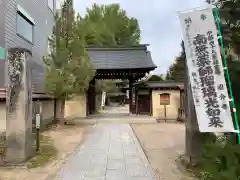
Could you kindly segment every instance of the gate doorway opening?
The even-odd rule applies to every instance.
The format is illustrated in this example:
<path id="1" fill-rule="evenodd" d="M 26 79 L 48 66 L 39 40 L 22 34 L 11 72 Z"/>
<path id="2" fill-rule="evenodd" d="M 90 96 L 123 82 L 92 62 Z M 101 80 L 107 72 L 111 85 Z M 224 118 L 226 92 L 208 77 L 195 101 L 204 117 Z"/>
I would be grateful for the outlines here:
<path id="1" fill-rule="evenodd" d="M 86 105 L 87 116 L 96 115 L 97 111 L 96 94 L 97 96 L 96 89 L 96 80 L 128 80 L 128 86 L 123 88 L 127 98 L 126 103 L 129 104 L 124 106 L 124 113 L 128 105 L 128 114 L 136 114 L 136 105 L 137 103 L 136 90 L 134 87 L 134 83 L 135 83 L 144 77 L 151 71 L 158 67 L 152 61 L 150 50 L 149 52 L 147 48 L 148 45 L 135 45 L 137 46 L 125 47 L 102 48 L 92 47 L 88 47 L 88 53 L 93 65 L 96 69 L 96 75 L 90 83 L 89 88 L 87 92 L 87 107 Z M 145 100 L 150 101 L 145 97 L 141 97 L 138 101 L 143 101 Z M 144 108 L 143 106 L 139 108 Z"/>

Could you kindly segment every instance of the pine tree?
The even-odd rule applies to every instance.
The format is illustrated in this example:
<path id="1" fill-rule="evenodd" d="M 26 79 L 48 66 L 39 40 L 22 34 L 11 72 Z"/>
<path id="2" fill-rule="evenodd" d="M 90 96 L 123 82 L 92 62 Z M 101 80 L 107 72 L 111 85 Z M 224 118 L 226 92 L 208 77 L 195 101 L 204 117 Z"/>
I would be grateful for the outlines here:
<path id="1" fill-rule="evenodd" d="M 149 81 L 164 81 L 164 79 L 163 75 L 153 75 L 149 77 L 148 80 Z"/>
<path id="2" fill-rule="evenodd" d="M 176 58 L 174 62 L 169 68 L 167 72 L 166 77 L 167 80 L 184 81 L 185 77 L 185 64 L 186 58 L 184 46 L 183 40 L 181 44 L 182 50 L 179 56 L 177 57 Z"/>
<path id="3" fill-rule="evenodd" d="M 46 88 L 49 94 L 51 94 L 61 100 L 61 120 L 64 120 L 64 114 L 65 100 L 72 96 L 81 94 L 85 93 L 88 88 L 89 83 L 93 77 L 95 72 L 92 67 L 90 60 L 86 51 L 85 46 L 84 38 L 81 33 L 81 30 L 79 26 L 79 19 L 74 18 L 75 14 L 73 8 L 72 0 L 65 0 L 61 8 L 61 10 L 56 16 L 56 24 L 53 31 L 51 46 L 52 52 L 48 55 L 50 56 L 43 58 L 46 65 Z"/>

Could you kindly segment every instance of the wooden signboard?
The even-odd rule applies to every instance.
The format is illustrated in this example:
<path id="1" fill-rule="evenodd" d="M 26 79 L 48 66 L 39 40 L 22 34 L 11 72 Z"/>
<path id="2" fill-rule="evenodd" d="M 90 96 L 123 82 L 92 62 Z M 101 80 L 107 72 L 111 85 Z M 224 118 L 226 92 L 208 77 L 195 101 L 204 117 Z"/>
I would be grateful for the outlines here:
<path id="1" fill-rule="evenodd" d="M 170 94 L 166 93 L 162 93 L 164 94 L 160 94 L 160 105 L 169 105 L 170 103 Z"/>

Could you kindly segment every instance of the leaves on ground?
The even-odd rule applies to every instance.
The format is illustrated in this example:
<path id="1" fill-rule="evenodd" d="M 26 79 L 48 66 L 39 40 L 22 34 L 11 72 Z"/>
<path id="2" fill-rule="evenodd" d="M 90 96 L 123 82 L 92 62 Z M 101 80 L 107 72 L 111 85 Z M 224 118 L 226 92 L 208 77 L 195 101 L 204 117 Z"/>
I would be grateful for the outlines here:
<path id="1" fill-rule="evenodd" d="M 28 168 L 34 168 L 39 167 L 45 165 L 55 158 L 56 158 L 57 154 L 57 151 L 53 144 L 53 142 L 51 138 L 50 137 L 41 135 L 40 138 L 40 149 L 37 153 L 35 157 L 31 158 L 26 164 Z"/>

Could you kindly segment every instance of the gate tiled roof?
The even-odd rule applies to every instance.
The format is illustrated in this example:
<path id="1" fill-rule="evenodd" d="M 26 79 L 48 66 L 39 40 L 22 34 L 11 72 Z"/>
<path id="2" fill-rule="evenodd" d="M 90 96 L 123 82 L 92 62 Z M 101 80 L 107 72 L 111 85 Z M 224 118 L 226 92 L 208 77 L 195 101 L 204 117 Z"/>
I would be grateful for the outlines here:
<path id="1" fill-rule="evenodd" d="M 88 47 L 88 53 L 94 67 L 99 70 L 104 69 L 141 69 L 148 68 L 153 69 L 157 66 L 153 63 L 150 52 L 147 49 L 147 45 L 139 45 L 137 46 L 126 47 L 104 48 L 92 47 Z M 29 62 L 32 70 L 32 79 L 33 91 L 39 93 L 44 91 L 44 71 L 43 64 L 38 62 L 36 61 L 38 60 L 32 60 Z M 4 88 L 4 61 L 0 61 L 0 88 Z"/>
<path id="2" fill-rule="evenodd" d="M 140 45 L 138 46 L 127 47 L 107 48 L 99 48 L 89 47 L 88 50 L 89 56 L 91 59 L 93 64 L 96 69 L 127 69 L 152 68 L 156 68 L 156 66 L 153 62 L 152 60 L 150 51 L 147 50 L 147 45 Z"/>

